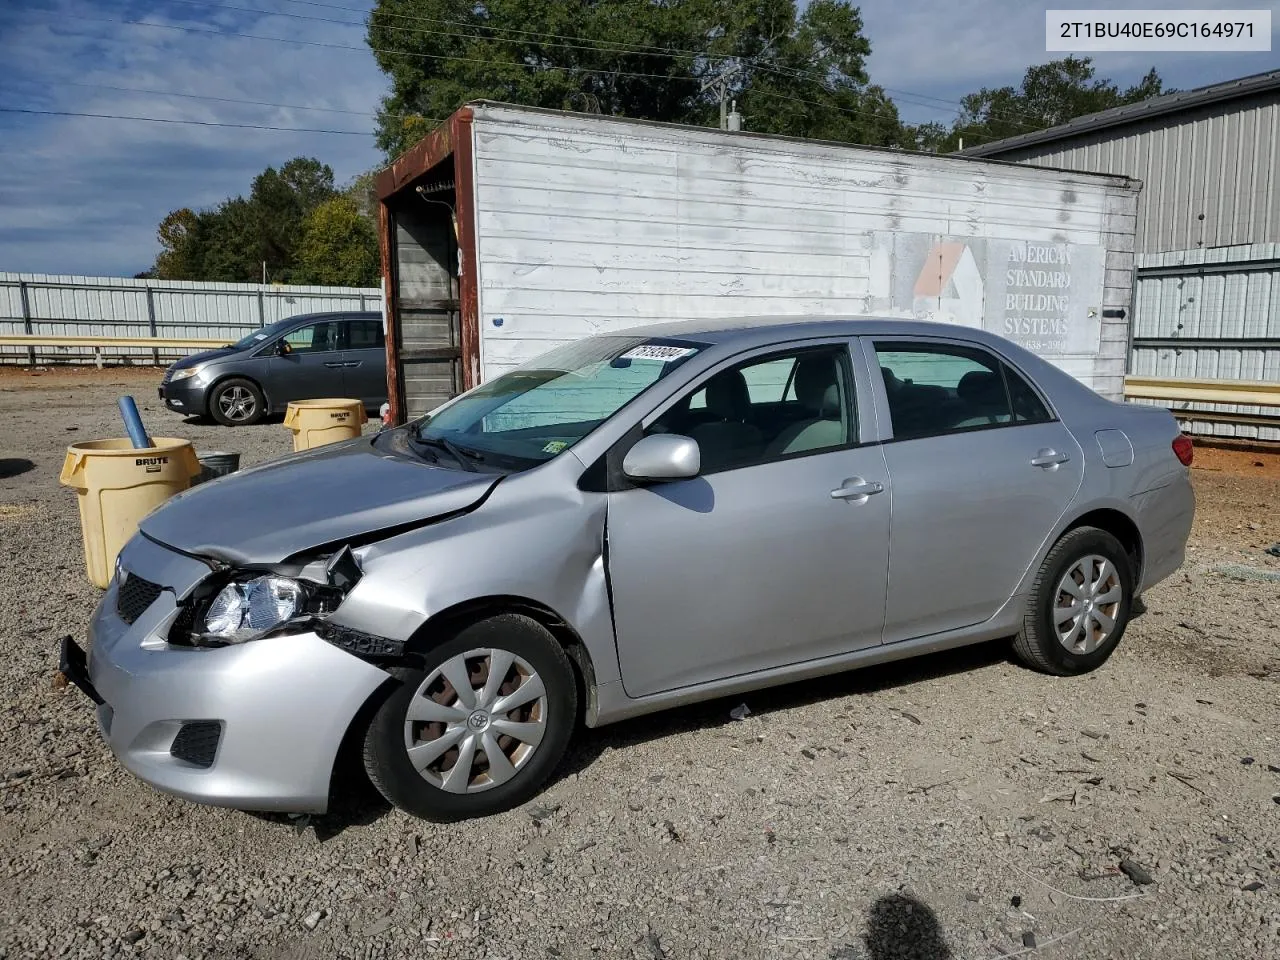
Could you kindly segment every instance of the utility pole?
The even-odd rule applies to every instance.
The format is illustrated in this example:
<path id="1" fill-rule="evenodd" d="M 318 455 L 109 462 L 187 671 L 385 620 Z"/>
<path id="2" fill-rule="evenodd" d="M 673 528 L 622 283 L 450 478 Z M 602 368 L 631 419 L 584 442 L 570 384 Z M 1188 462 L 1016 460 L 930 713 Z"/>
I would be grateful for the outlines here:
<path id="1" fill-rule="evenodd" d="M 719 100 L 720 114 L 720 129 L 725 130 L 729 128 L 727 112 L 727 106 L 729 94 L 728 80 L 742 70 L 740 63 L 735 63 L 721 71 L 719 75 L 704 82 L 701 88 L 701 92 L 705 92 L 710 89 L 714 90 Z"/>

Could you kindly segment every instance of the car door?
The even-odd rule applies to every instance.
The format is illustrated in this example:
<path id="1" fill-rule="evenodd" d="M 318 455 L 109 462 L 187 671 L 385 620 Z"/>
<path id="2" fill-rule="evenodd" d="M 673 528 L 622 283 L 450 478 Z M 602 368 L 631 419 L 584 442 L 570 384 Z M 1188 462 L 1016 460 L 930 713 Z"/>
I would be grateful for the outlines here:
<path id="1" fill-rule="evenodd" d="M 607 556 L 622 682 L 628 695 L 635 697 L 844 653 L 881 643 L 889 526 L 888 474 L 880 447 L 860 444 L 853 361 L 847 342 L 776 351 L 721 365 L 661 412 L 646 431 L 697 434 L 704 470 L 695 478 L 614 490 L 608 495 Z M 755 407 L 774 399 L 762 385 L 777 380 L 770 427 L 756 426 Z M 794 400 L 781 402 L 790 366 L 796 366 Z M 708 407 L 716 416 L 715 430 L 707 428 Z M 689 409 L 700 395 L 704 405 Z"/>
<path id="2" fill-rule="evenodd" d="M 880 368 L 879 400 L 885 404 L 892 435 L 883 446 L 894 491 L 885 641 L 893 642 L 977 624 L 991 618 L 1010 597 L 1079 489 L 1083 476 L 1083 454 L 1073 437 L 1024 375 L 993 353 L 970 343 L 931 339 L 872 339 L 867 365 Z"/>
<path id="3" fill-rule="evenodd" d="M 368 407 L 377 407 L 387 399 L 386 360 L 384 331 L 381 318 L 348 318 L 342 322 L 343 334 L 344 396 L 360 399 Z"/>
<path id="4" fill-rule="evenodd" d="M 345 396 L 343 352 L 340 347 L 340 323 L 329 319 L 305 324 L 285 333 L 280 339 L 289 346 L 287 353 L 271 355 L 266 387 L 273 409 L 283 409 L 289 401 Z"/>

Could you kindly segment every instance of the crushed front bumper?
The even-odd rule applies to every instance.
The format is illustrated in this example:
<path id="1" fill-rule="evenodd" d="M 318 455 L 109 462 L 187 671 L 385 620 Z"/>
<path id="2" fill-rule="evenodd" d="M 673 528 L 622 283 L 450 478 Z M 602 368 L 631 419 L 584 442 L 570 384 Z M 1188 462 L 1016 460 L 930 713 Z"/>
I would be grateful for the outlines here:
<path id="1" fill-rule="evenodd" d="M 389 679 L 387 673 L 307 632 L 218 648 L 173 647 L 166 642 L 167 630 L 179 612 L 178 602 L 199 580 L 191 580 L 193 560 L 135 536 L 120 557 L 124 571 L 164 586 L 157 599 L 130 625 L 117 612 L 118 583 L 113 580 L 90 622 L 88 662 L 80 667 L 74 642 L 63 644 L 64 675 L 97 701 L 98 726 L 113 752 L 129 771 L 159 789 L 197 802 L 246 809 L 322 813 L 327 807 L 333 764 L 350 723 L 370 697 Z"/>

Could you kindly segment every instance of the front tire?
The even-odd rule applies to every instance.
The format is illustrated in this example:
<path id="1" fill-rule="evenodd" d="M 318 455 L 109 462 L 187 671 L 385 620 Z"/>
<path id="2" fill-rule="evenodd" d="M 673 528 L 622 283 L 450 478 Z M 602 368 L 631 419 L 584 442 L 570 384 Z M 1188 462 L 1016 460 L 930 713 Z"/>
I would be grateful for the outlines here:
<path id="1" fill-rule="evenodd" d="M 263 392 L 253 381 L 239 377 L 231 377 L 216 384 L 209 396 L 209 414 L 218 423 L 225 426 L 238 426 L 255 424 L 261 420 L 267 411 Z"/>
<path id="2" fill-rule="evenodd" d="M 517 614 L 501 614 L 463 628 L 455 637 L 425 653 L 421 667 L 399 667 L 390 671 L 401 683 L 374 714 L 364 740 L 364 766 L 374 785 L 387 800 L 405 812 L 424 819 L 445 822 L 493 814 L 521 804 L 536 794 L 563 756 L 577 718 L 578 692 L 572 665 L 558 640 L 535 620 Z"/>
<path id="3" fill-rule="evenodd" d="M 1108 659 L 1123 637 L 1133 604 L 1134 575 L 1132 560 L 1117 539 L 1108 532 L 1094 527 L 1080 527 L 1067 532 L 1049 551 L 1034 582 L 1022 627 L 1014 642 L 1015 653 L 1028 667 L 1059 676 L 1078 675 L 1096 669 Z"/>

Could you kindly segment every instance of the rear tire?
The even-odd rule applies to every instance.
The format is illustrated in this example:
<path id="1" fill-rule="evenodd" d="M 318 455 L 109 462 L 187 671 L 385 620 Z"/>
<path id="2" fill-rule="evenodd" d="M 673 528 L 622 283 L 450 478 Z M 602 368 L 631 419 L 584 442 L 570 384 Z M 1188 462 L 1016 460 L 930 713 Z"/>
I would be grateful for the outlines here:
<path id="1" fill-rule="evenodd" d="M 225 426 L 239 426 L 256 424 L 265 416 L 266 410 L 265 398 L 263 392 L 253 381 L 239 377 L 231 377 L 216 384 L 209 396 L 209 414 L 218 423 Z"/>
<path id="2" fill-rule="evenodd" d="M 401 683 L 374 714 L 364 739 L 364 764 L 372 783 L 387 800 L 405 812 L 424 819 L 445 822 L 490 815 L 518 805 L 533 797 L 563 757 L 577 719 L 578 691 L 572 665 L 560 643 L 542 625 L 523 615 L 501 614 L 463 628 L 455 637 L 425 653 L 421 668 L 401 667 L 388 671 Z"/>
<path id="3" fill-rule="evenodd" d="M 1021 630 L 1013 642 L 1016 654 L 1028 667 L 1061 676 L 1084 674 L 1104 664 L 1120 642 L 1130 616 L 1133 601 L 1134 573 L 1131 559 L 1117 539 L 1106 531 L 1092 527 L 1080 527 L 1067 532 L 1047 554 L 1035 579 Z"/>

